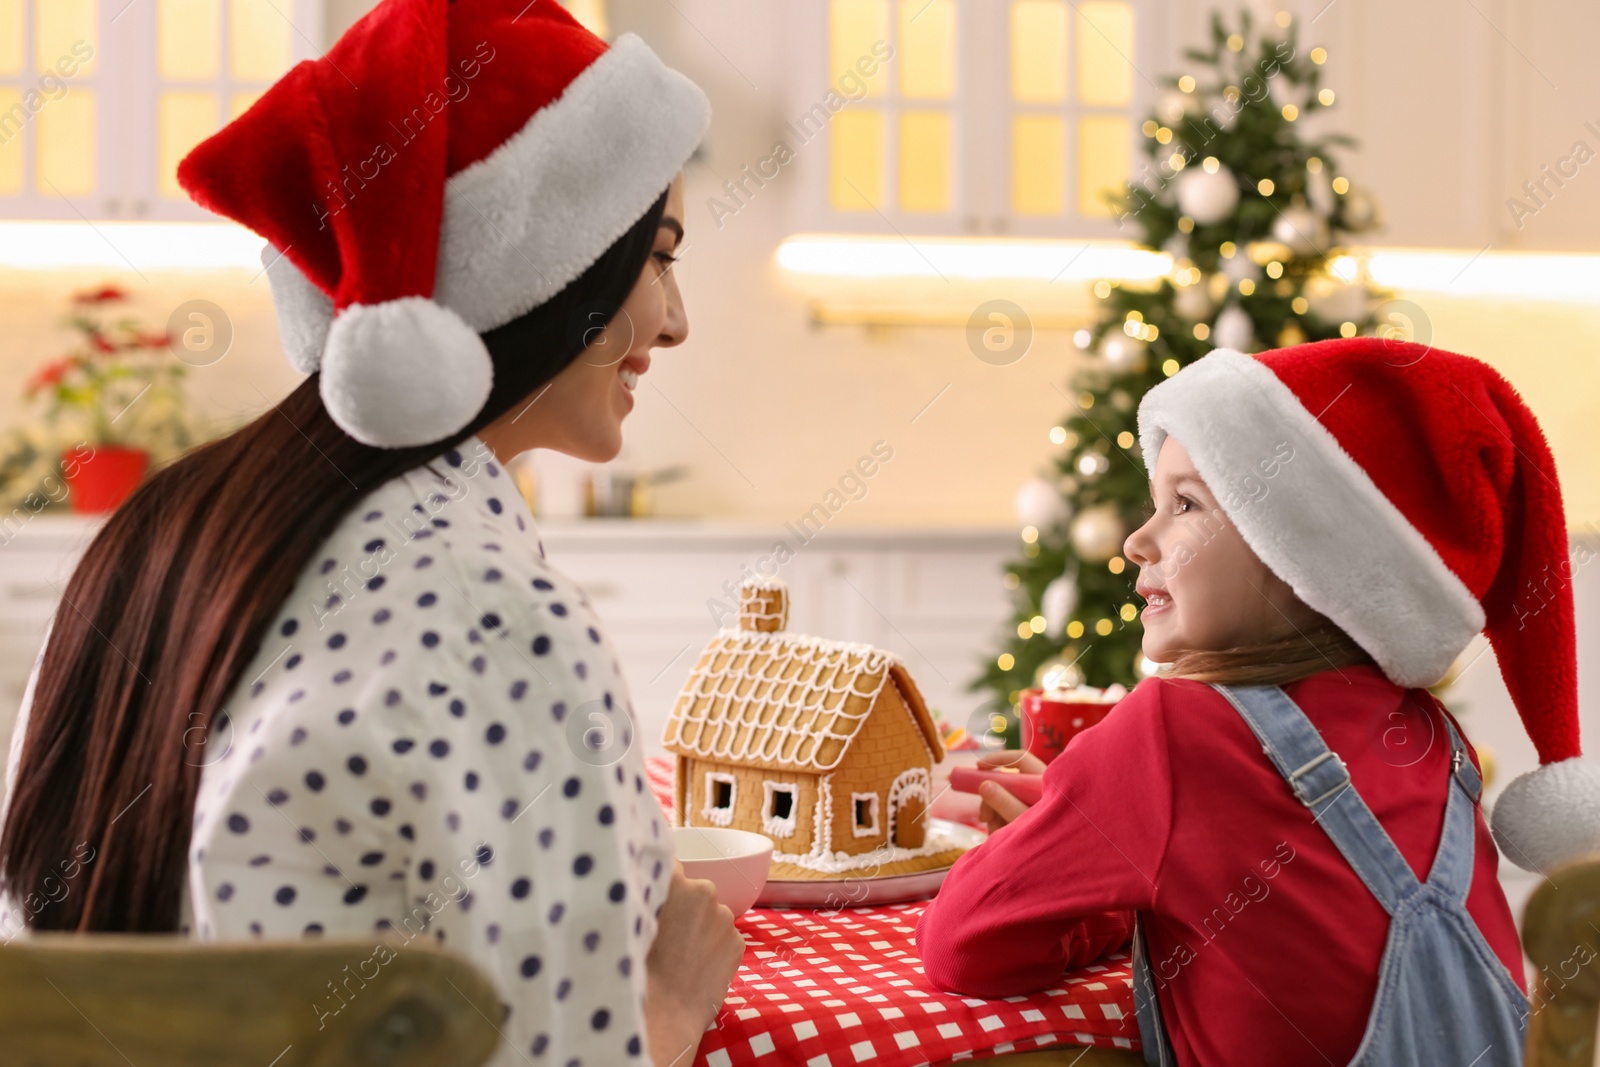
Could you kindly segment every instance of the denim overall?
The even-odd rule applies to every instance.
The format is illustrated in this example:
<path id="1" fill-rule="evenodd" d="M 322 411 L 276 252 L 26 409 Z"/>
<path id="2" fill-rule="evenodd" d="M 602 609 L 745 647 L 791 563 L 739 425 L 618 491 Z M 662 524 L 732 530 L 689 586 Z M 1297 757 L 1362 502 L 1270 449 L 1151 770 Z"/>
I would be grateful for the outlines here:
<path id="1" fill-rule="evenodd" d="M 1454 788 L 1449 789 L 1440 844 L 1426 882 L 1422 884 L 1351 783 L 1343 761 L 1329 749 L 1306 715 L 1278 686 L 1230 688 L 1214 685 L 1253 730 L 1270 760 L 1392 918 L 1372 1011 L 1351 1067 L 1414 1067 L 1431 1064 L 1480 1067 L 1522 1064 L 1528 1001 L 1487 943 L 1465 907 L 1474 867 L 1475 805 L 1482 783 L 1454 726 L 1447 718 Z M 1170 1067 L 1176 1062 L 1162 1019 L 1141 922 L 1136 922 L 1132 962 L 1137 1020 L 1146 1064 Z"/>

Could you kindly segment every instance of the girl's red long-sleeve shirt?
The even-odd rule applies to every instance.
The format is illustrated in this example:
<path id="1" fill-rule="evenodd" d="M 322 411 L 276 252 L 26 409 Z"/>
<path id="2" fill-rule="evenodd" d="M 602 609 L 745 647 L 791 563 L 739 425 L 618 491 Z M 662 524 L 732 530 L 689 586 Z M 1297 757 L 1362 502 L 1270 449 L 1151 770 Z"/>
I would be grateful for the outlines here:
<path id="1" fill-rule="evenodd" d="M 993 999 L 1053 988 L 1065 968 L 1082 966 L 1128 941 L 1136 909 L 1147 915 L 1146 942 L 1167 1030 L 1180 1066 L 1350 1062 L 1360 1042 L 1373 1003 L 1390 918 L 1271 763 L 1247 724 L 1221 695 L 1202 682 L 1146 678 L 1099 724 L 1079 734 L 1047 768 L 1042 801 L 959 859 L 919 922 L 917 940 L 927 980 L 940 989 Z M 1354 786 L 1418 876 L 1425 881 L 1440 840 L 1451 767 L 1446 711 L 1426 690 L 1399 687 L 1372 666 L 1324 671 L 1283 687 L 1346 765 Z M 1498 852 L 1480 809 L 1475 812 L 1474 875 L 1466 906 L 1491 948 L 1525 992 L 1527 987 L 1518 935 L 1497 877 Z"/>

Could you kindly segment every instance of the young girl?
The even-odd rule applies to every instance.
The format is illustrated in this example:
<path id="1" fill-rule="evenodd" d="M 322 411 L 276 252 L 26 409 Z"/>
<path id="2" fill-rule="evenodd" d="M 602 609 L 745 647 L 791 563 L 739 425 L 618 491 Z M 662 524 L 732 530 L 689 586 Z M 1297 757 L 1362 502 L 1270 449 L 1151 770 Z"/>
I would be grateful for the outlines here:
<path id="1" fill-rule="evenodd" d="M 581 590 L 546 561 L 532 515 L 502 464 L 536 446 L 603 463 L 616 455 L 639 375 L 688 332 L 672 265 L 685 223 L 681 169 L 706 132 L 710 107 L 701 91 L 630 34 L 607 46 L 553 2 L 384 0 L 320 59 L 301 63 L 179 167 L 179 181 L 201 204 L 262 234 L 284 344 L 306 380 L 252 423 L 187 455 L 143 486 L 101 529 L 67 588 L 18 724 L 0 861 L 11 909 L 3 928 L 187 933 L 205 940 L 372 937 L 374 965 L 410 944 L 443 944 L 483 969 L 502 1000 L 496 1064 L 686 1062 L 725 995 L 744 944 L 709 882 L 687 881 L 673 863 L 670 831 L 648 787 L 617 657 Z M 332 976 L 310 1010 L 328 1039 L 348 1045 L 362 976 Z"/>
<path id="2" fill-rule="evenodd" d="M 1496 840 L 1520 865 L 1540 870 L 1599 848 L 1594 767 L 1579 758 L 1574 635 L 1564 516 L 1552 457 L 1532 415 L 1504 379 L 1480 361 L 1408 345 L 1356 337 L 1249 356 L 1220 349 L 1149 391 L 1138 414 L 1154 509 L 1124 548 L 1139 570 L 1146 656 L 1165 665 L 1044 769 L 1042 801 L 1030 809 L 1000 788 L 986 790 L 985 813 L 995 832 L 958 862 L 920 921 L 918 940 L 928 981 L 943 989 L 997 998 L 1041 989 L 1135 935 L 1135 993 L 1145 1062 L 1182 1064 L 1519 1063 L 1529 1006 L 1518 935 L 1497 878 Z M 1429 691 L 1479 629 L 1486 629 L 1513 698 L 1545 766 L 1513 782 L 1500 797 L 1493 836 L 1480 813 L 1478 758 Z"/>

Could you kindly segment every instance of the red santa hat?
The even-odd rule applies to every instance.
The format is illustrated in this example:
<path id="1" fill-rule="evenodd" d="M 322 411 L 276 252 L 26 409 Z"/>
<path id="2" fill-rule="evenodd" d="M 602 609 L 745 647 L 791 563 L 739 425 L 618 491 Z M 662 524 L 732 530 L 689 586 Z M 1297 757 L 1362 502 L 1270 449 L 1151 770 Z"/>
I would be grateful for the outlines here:
<path id="1" fill-rule="evenodd" d="M 704 93 L 629 33 L 608 47 L 552 0 L 384 0 L 341 37 L 324 57 L 297 65 L 236 120 L 199 146 L 178 165 L 178 181 L 197 203 L 266 237 L 265 262 L 286 350 L 298 370 L 320 373 L 320 393 L 332 418 L 356 439 L 377 447 L 403 447 L 441 440 L 470 422 L 489 397 L 493 365 L 479 334 L 513 320 L 552 297 L 586 270 L 650 208 L 692 154 L 708 126 L 710 109 Z"/>
<path id="2" fill-rule="evenodd" d="M 1436 684 L 1476 634 L 1485 630 L 1513 700 L 1542 765 L 1507 784 L 1493 810 L 1492 829 L 1503 852 L 1521 867 L 1535 871 L 1600 851 L 1600 767 L 1580 756 L 1571 564 L 1561 493 L 1548 443 L 1530 410 L 1507 380 L 1482 361 L 1409 343 L 1361 337 L 1312 343 L 1251 355 L 1219 348 L 1148 391 L 1138 410 L 1140 442 L 1147 468 L 1153 471 L 1162 442 L 1169 434 L 1181 443 L 1249 547 L 1310 606 L 1329 618 L 1371 654 L 1389 678 L 1405 687 Z"/>

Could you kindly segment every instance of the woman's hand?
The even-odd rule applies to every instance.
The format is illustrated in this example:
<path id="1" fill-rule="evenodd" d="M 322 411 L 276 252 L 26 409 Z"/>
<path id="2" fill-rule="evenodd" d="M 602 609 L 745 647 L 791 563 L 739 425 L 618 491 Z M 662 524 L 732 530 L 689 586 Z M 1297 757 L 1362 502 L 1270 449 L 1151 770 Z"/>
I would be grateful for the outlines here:
<path id="1" fill-rule="evenodd" d="M 979 795 L 982 800 L 977 815 L 991 833 L 1014 820 L 1030 807 L 994 781 L 985 781 L 980 785 Z M 1008 751 L 987 753 L 979 757 L 979 765 L 981 769 L 1012 768 L 1024 774 L 1042 774 L 1047 765 L 1032 752 L 1009 750 Z"/>
<path id="2" fill-rule="evenodd" d="M 717 901 L 712 881 L 685 878 L 681 864 L 675 861 L 666 901 L 659 914 L 657 934 L 647 958 L 646 1025 L 650 1059 L 659 1067 L 681 1067 L 693 1061 L 701 1037 L 720 1009 L 744 953 L 745 941 L 735 926 L 732 911 Z"/>

